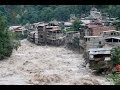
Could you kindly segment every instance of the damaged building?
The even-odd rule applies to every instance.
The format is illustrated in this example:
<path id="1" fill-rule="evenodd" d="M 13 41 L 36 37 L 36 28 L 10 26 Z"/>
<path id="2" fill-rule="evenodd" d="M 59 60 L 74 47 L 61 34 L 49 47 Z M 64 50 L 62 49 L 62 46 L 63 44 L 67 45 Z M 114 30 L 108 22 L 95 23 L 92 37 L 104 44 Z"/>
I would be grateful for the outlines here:
<path id="1" fill-rule="evenodd" d="M 28 35 L 27 30 L 24 26 L 10 26 L 9 29 L 9 31 L 11 31 L 15 33 L 16 35 L 17 40 L 18 39 L 22 39 L 27 38 L 27 33 Z"/>
<path id="2" fill-rule="evenodd" d="M 87 50 L 86 59 L 89 63 L 90 68 L 94 70 L 99 70 L 97 71 L 101 70 L 104 70 L 109 71 L 110 70 L 112 66 L 111 61 L 111 49 L 113 48 L 94 48 Z"/>
<path id="3" fill-rule="evenodd" d="M 70 31 L 66 33 L 66 36 L 65 43 L 67 46 L 68 47 L 72 49 L 72 50 L 79 51 L 80 45 L 79 47 L 80 34 L 78 31 Z"/>
<path id="4" fill-rule="evenodd" d="M 44 45 L 42 44 L 46 45 L 44 44 L 60 45 L 64 43 L 64 38 L 65 38 L 64 34 L 59 26 L 52 23 L 40 23 L 38 24 L 37 24 L 32 32 L 30 32 L 30 36 L 29 34 L 28 38 L 31 38 L 35 44 L 40 45 Z"/>
<path id="5" fill-rule="evenodd" d="M 58 45 L 56 46 L 60 45 L 63 45 L 65 41 L 65 36 L 61 29 L 59 28 L 61 27 L 55 26 L 46 26 L 46 30 L 47 36 L 46 35 L 47 41 L 46 39 L 47 44 Z"/>

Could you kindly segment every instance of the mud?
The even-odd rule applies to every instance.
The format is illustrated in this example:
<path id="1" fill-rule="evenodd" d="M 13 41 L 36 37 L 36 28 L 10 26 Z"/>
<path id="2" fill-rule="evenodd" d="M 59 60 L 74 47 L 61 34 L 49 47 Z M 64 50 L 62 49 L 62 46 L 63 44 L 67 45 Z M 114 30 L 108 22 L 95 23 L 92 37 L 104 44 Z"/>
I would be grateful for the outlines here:
<path id="1" fill-rule="evenodd" d="M 11 57 L 5 60 L 0 61 L 0 84 L 3 85 L 12 85 L 10 84 L 17 85 L 59 85 L 113 85 L 112 81 L 107 81 L 106 77 L 98 76 L 93 75 L 91 70 L 89 68 L 83 67 L 84 59 L 82 58 L 82 54 L 76 53 L 73 52 L 73 51 L 63 47 L 45 46 L 38 46 L 33 44 L 26 40 L 22 40 L 21 43 L 21 45 L 17 51 L 14 51 Z"/>

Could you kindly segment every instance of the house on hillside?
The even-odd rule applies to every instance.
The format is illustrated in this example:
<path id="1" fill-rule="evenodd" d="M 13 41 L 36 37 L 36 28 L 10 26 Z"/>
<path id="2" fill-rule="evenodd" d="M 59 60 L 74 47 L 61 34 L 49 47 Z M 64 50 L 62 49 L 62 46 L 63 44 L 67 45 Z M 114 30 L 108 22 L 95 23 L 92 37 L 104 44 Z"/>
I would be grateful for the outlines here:
<path id="1" fill-rule="evenodd" d="M 26 39 L 27 37 L 27 29 L 23 26 L 10 26 L 9 29 L 9 31 L 11 31 L 15 33 L 17 37 L 17 38 L 22 39 L 25 37 Z"/>
<path id="2" fill-rule="evenodd" d="M 102 37 L 104 38 L 105 42 L 106 45 L 111 47 L 116 46 L 120 46 L 120 31 L 112 30 L 108 30 L 110 31 L 103 31 L 101 34 Z"/>
<path id="3" fill-rule="evenodd" d="M 102 19 L 101 11 L 100 13 L 97 9 L 98 8 L 92 7 L 94 8 L 91 8 L 90 12 L 90 16 L 88 17 L 95 19 Z"/>
<path id="4" fill-rule="evenodd" d="M 85 35 L 86 36 L 100 36 L 103 31 L 115 30 L 115 28 L 111 26 L 103 26 L 102 24 L 98 23 L 90 23 L 90 24 L 83 26 L 80 28 L 80 38 L 83 39 Z"/>
<path id="5" fill-rule="evenodd" d="M 10 26 L 9 29 L 10 31 L 18 33 L 24 34 L 24 33 L 27 29 L 25 27 L 21 26 Z"/>
<path id="6" fill-rule="evenodd" d="M 93 49 L 88 49 L 87 51 L 89 56 L 88 57 L 90 61 L 94 60 L 92 61 L 97 61 L 97 59 L 102 58 L 110 57 L 109 58 L 110 60 L 111 53 L 111 49 L 113 48 L 91 48 Z M 106 59 L 105 58 L 105 60 L 106 60 Z"/>
<path id="7" fill-rule="evenodd" d="M 42 44 L 49 44 L 56 45 L 60 45 L 64 42 L 65 36 L 64 38 L 64 34 L 59 26 L 60 25 L 57 25 L 53 23 L 37 23 L 35 26 L 35 30 L 31 32 L 30 33 L 28 37 L 29 39 L 30 40 L 36 44 L 39 44 L 37 45 Z"/>
<path id="8" fill-rule="evenodd" d="M 111 69 L 112 65 L 111 60 L 111 49 L 113 48 L 93 48 L 86 51 L 86 58 L 85 58 L 89 63 L 89 67 L 92 69 L 99 71 L 99 70 L 103 72 L 104 70 L 104 72 L 108 72 L 111 71 L 112 67 Z"/>
<path id="9" fill-rule="evenodd" d="M 105 26 L 100 24 L 94 23 L 90 24 L 89 24 L 81 27 L 80 30 L 80 51 L 83 52 L 91 48 L 96 48 L 103 47 L 105 43 L 105 39 L 103 37 L 105 36 L 102 36 L 102 34 L 105 30 L 107 32 L 108 31 L 115 30 L 115 28 L 111 26 Z"/>
<path id="10" fill-rule="evenodd" d="M 64 22 L 64 30 L 70 29 L 73 24 L 70 22 Z"/>
<path id="11" fill-rule="evenodd" d="M 87 50 L 91 48 L 102 48 L 104 45 L 104 39 L 100 36 L 84 36 L 84 42 L 85 50 Z"/>

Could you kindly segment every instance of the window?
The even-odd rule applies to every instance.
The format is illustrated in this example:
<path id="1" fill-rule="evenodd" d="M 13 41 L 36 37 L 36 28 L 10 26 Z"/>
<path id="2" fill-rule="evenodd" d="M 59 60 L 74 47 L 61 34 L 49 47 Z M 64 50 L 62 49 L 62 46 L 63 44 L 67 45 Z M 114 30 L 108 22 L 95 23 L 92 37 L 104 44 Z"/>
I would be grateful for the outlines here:
<path id="1" fill-rule="evenodd" d="M 110 34 L 113 35 L 113 33 Z"/>
<path id="2" fill-rule="evenodd" d="M 104 32 L 104 35 L 106 35 L 106 32 Z"/>
<path id="3" fill-rule="evenodd" d="M 40 34 L 40 38 L 43 38 L 42 34 L 41 36 Z"/>
<path id="4" fill-rule="evenodd" d="M 99 41 L 99 44 L 101 44 L 101 41 Z"/>
<path id="5" fill-rule="evenodd" d="M 113 34 L 116 35 L 116 33 Z"/>
<path id="6" fill-rule="evenodd" d="M 90 38 L 88 38 L 88 41 L 90 41 Z"/>

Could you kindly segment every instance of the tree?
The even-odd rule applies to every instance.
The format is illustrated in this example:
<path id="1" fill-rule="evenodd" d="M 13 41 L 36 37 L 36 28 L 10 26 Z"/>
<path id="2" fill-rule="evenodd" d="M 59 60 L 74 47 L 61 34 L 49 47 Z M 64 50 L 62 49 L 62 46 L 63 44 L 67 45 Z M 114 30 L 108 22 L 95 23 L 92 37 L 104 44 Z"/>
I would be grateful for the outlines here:
<path id="1" fill-rule="evenodd" d="M 43 8 L 40 14 L 41 20 L 46 21 L 51 21 L 53 18 L 53 11 L 50 7 L 46 7 L 44 8 Z"/>
<path id="2" fill-rule="evenodd" d="M 9 34 L 7 30 L 7 25 L 5 17 L 1 16 L 0 17 L 0 60 L 6 58 L 4 57 L 9 57 L 11 55 L 13 47 L 12 48 L 12 43 L 11 43 Z"/>
<path id="3" fill-rule="evenodd" d="M 117 66 L 115 65 L 120 64 L 120 47 L 116 47 L 112 49 L 111 52 L 111 59 L 114 66 Z"/>
<path id="4" fill-rule="evenodd" d="M 81 29 L 79 29 L 81 26 L 82 22 L 77 19 L 73 22 L 73 23 L 72 27 L 74 31 L 79 31 Z"/>
<path id="5" fill-rule="evenodd" d="M 115 29 L 119 31 L 120 29 L 120 20 L 119 19 L 115 21 L 114 20 L 113 25 L 117 28 Z"/>
<path id="6" fill-rule="evenodd" d="M 54 11 L 54 18 L 59 21 L 67 21 L 70 17 L 70 11 L 68 6 L 63 5 L 59 5 Z"/>

